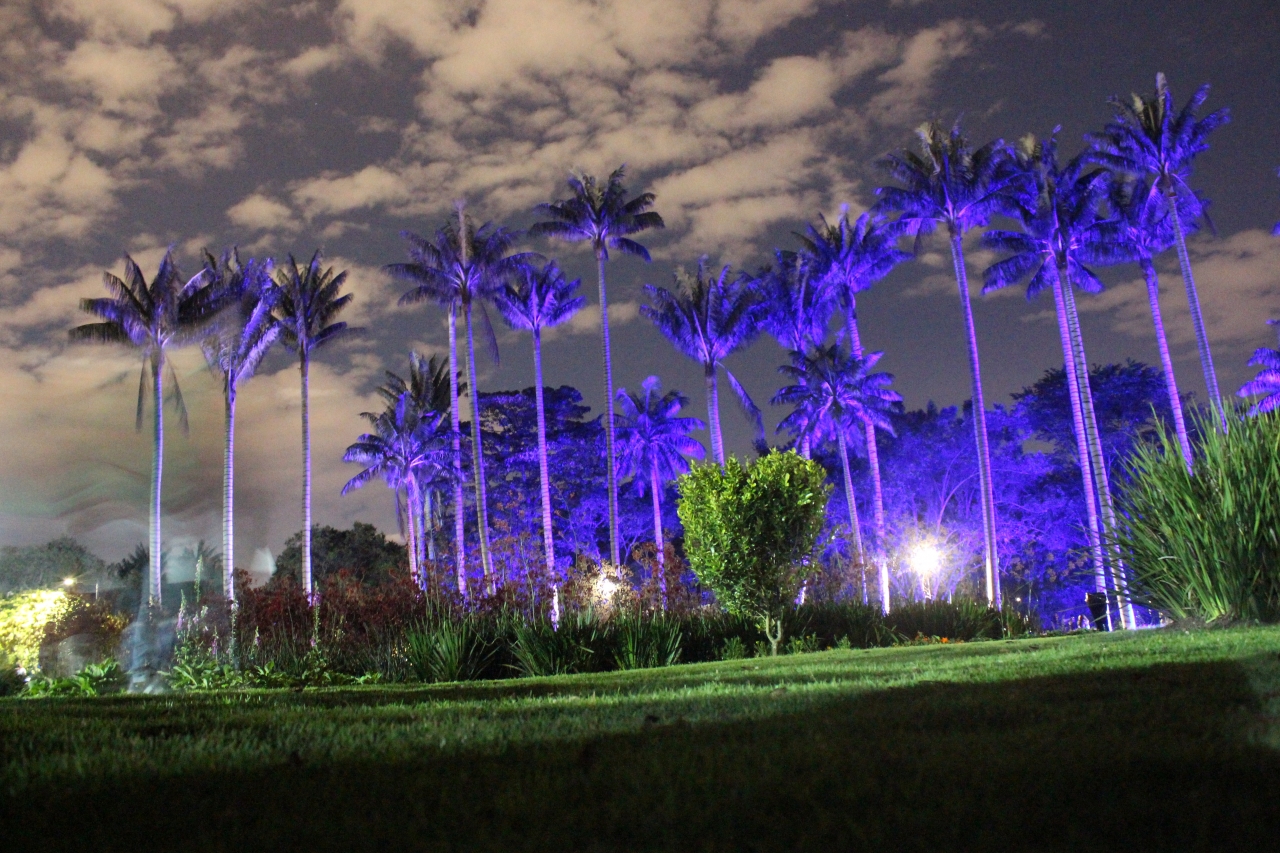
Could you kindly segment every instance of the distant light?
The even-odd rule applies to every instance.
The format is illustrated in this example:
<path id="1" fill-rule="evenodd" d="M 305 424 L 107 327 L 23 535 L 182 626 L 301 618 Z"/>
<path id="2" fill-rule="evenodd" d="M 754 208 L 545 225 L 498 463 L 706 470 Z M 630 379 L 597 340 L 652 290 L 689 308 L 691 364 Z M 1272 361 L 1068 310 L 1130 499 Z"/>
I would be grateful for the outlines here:
<path id="1" fill-rule="evenodd" d="M 618 582 L 606 574 L 602 573 L 596 580 L 597 595 L 605 602 L 610 602 L 619 586 Z"/>
<path id="2" fill-rule="evenodd" d="M 75 583 L 75 579 L 72 577 L 65 577 L 62 582 L 63 586 L 68 587 L 72 587 Z"/>
<path id="3" fill-rule="evenodd" d="M 926 579 L 938 573 L 942 564 L 942 555 L 938 548 L 931 543 L 923 542 L 913 547 L 910 556 L 910 563 L 913 571 L 917 574 Z"/>

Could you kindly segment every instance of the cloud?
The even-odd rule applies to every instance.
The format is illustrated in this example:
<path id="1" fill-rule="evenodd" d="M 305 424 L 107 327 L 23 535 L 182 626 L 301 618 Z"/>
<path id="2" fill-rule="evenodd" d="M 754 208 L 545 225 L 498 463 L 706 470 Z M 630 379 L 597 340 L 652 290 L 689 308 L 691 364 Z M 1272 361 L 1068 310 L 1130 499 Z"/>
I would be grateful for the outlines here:
<path id="1" fill-rule="evenodd" d="M 227 209 L 226 216 L 232 223 L 241 227 L 258 230 L 278 230 L 289 231 L 296 230 L 297 223 L 292 209 L 286 205 L 261 193 L 254 193 Z"/>

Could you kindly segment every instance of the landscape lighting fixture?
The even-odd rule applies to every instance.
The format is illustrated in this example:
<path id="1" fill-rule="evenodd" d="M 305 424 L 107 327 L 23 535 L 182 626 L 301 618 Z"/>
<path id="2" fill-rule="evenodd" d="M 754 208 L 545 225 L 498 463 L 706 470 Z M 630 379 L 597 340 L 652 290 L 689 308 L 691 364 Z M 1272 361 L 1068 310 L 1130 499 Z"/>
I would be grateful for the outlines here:
<path id="1" fill-rule="evenodd" d="M 63 579 L 62 584 L 65 587 L 70 587 L 74 585 L 75 581 L 74 577 L 67 577 Z"/>
<path id="2" fill-rule="evenodd" d="M 919 576 L 926 599 L 931 597 L 929 589 L 931 579 L 938 574 L 942 564 L 942 555 L 937 546 L 930 542 L 922 542 L 915 545 L 912 549 L 909 559 L 912 570 Z"/>

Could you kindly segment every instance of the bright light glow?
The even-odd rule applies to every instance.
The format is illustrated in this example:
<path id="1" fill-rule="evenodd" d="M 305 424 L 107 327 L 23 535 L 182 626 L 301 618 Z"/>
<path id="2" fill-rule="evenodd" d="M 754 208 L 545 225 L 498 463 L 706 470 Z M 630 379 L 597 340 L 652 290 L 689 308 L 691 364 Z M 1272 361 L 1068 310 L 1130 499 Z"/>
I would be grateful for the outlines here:
<path id="1" fill-rule="evenodd" d="M 62 583 L 64 587 L 70 587 L 74 585 L 75 581 L 74 577 L 67 577 L 63 579 Z"/>
<path id="2" fill-rule="evenodd" d="M 941 568 L 942 560 L 942 554 L 936 546 L 925 541 L 914 546 L 910 555 L 910 562 L 913 572 L 926 579 L 936 575 Z"/>
<path id="3" fill-rule="evenodd" d="M 597 596 L 605 603 L 611 602 L 614 594 L 617 590 L 619 585 L 615 580 L 606 574 L 602 573 L 596 580 L 595 584 Z"/>

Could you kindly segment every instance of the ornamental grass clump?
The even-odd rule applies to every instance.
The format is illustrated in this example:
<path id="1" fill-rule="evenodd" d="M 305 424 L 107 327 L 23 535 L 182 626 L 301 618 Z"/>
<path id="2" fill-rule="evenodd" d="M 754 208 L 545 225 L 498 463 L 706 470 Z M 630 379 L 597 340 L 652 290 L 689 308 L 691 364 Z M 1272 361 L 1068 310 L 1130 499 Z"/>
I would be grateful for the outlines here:
<path id="1" fill-rule="evenodd" d="M 1207 416 L 1194 417 L 1194 469 L 1189 473 L 1176 438 L 1159 424 L 1155 443 L 1139 446 L 1127 463 L 1131 481 L 1121 496 L 1122 517 L 1114 534 L 1132 574 L 1132 597 L 1171 618 L 1216 621 L 1249 620 L 1280 621 L 1280 412 L 1252 417 L 1231 416 L 1225 433 Z"/>

